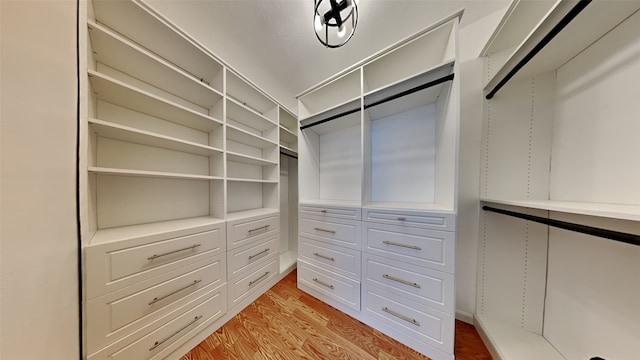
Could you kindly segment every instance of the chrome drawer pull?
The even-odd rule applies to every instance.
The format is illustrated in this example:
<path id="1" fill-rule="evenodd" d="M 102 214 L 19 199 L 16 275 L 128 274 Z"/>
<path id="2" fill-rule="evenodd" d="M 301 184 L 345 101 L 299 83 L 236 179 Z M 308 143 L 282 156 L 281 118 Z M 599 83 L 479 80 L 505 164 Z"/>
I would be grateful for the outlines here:
<path id="1" fill-rule="evenodd" d="M 402 247 L 408 248 L 416 250 L 422 250 L 421 247 L 413 245 L 399 243 L 386 240 L 382 242 L 385 244 Z"/>
<path id="2" fill-rule="evenodd" d="M 318 257 L 326 259 L 331 261 L 335 261 L 335 258 L 320 254 L 316 252 L 312 254 Z"/>
<path id="3" fill-rule="evenodd" d="M 157 302 L 162 300 L 175 294 L 182 291 L 187 289 L 201 282 L 203 280 L 194 280 L 193 282 L 188 285 L 183 287 L 163 296 L 159 297 L 155 297 L 152 301 L 148 303 L 148 305 L 152 305 Z"/>
<path id="4" fill-rule="evenodd" d="M 252 255 L 251 255 L 247 258 L 250 260 L 261 255 L 270 251 L 269 247 L 268 249 L 267 247 L 266 249 L 256 254 Z"/>
<path id="5" fill-rule="evenodd" d="M 262 280 L 268 276 L 270 272 L 271 271 L 266 271 L 265 273 L 256 279 L 252 281 L 249 282 L 249 286 L 251 286 L 256 283 Z"/>
<path id="6" fill-rule="evenodd" d="M 400 221 L 405 221 L 406 219 L 406 217 L 398 217 L 397 220 Z"/>
<path id="7" fill-rule="evenodd" d="M 184 248 L 157 255 L 155 254 L 147 258 L 149 260 L 153 260 L 157 258 L 173 254 L 179 252 L 185 251 L 188 250 L 192 250 L 202 245 L 200 244 L 194 244 L 194 245 Z"/>
<path id="8" fill-rule="evenodd" d="M 250 233 L 261 230 L 267 229 L 271 226 L 269 225 L 266 225 L 256 228 L 248 230 L 248 233 Z"/>
<path id="9" fill-rule="evenodd" d="M 328 288 L 333 289 L 334 289 L 334 286 L 330 284 L 328 284 L 316 278 L 313 278 L 313 281 Z"/>
<path id="10" fill-rule="evenodd" d="M 160 341 L 156 341 L 153 346 L 148 351 L 152 351 L 170 339 L 186 329 L 190 326 L 194 324 L 198 321 L 204 316 L 200 315 L 198 316 L 197 316 L 190 322 L 186 325 L 176 331 L 164 339 Z"/>
<path id="11" fill-rule="evenodd" d="M 315 227 L 314 230 L 319 231 L 335 234 L 337 232 L 334 230 L 329 230 L 321 228 L 319 228 Z"/>
<path id="12" fill-rule="evenodd" d="M 386 307 L 382 307 L 382 309 L 383 311 L 388 313 L 403 320 L 411 323 L 417 326 L 420 326 L 420 323 L 416 320 L 396 312 Z"/>
<path id="13" fill-rule="evenodd" d="M 421 287 L 419 284 L 405 280 L 392 276 L 388 274 L 383 274 L 383 277 L 387 279 L 401 283 L 407 285 L 420 289 Z"/>
<path id="14" fill-rule="evenodd" d="M 327 210 L 323 209 L 321 210 L 320 211 L 320 212 L 325 213 L 327 213 Z"/>

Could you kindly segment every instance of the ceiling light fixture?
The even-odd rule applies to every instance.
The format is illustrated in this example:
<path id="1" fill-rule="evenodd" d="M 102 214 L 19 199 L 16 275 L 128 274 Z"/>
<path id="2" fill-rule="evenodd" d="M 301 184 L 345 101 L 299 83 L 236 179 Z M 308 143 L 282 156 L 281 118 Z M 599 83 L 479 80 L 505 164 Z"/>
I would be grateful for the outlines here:
<path id="1" fill-rule="evenodd" d="M 314 0 L 314 28 L 316 36 L 323 45 L 330 48 L 337 48 L 347 43 L 354 34 L 358 20 L 358 12 L 356 0 Z"/>

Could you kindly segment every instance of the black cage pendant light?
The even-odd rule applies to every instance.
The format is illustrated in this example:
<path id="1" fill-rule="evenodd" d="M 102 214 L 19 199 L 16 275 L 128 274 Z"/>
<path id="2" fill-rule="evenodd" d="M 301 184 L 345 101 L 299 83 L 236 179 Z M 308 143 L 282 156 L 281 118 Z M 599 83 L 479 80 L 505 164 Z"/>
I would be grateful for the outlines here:
<path id="1" fill-rule="evenodd" d="M 331 48 L 337 48 L 347 43 L 351 38 L 354 35 L 358 20 L 358 12 L 356 0 L 314 0 L 314 27 L 315 33 L 319 41 L 325 46 Z"/>

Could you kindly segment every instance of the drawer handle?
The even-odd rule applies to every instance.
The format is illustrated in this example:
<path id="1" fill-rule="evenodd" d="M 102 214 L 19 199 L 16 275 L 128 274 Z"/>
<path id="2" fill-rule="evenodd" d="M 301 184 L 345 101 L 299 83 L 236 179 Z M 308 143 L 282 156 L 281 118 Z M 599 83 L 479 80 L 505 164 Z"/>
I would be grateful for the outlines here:
<path id="1" fill-rule="evenodd" d="M 335 230 L 331 230 L 315 227 L 314 230 L 324 232 L 335 234 L 336 232 Z"/>
<path id="2" fill-rule="evenodd" d="M 320 254 L 316 252 L 317 253 L 313 253 L 313 255 L 318 257 L 326 259 L 331 261 L 335 261 L 335 258 Z"/>
<path id="3" fill-rule="evenodd" d="M 392 310 L 387 307 L 382 307 L 382 309 L 383 311 L 388 313 L 403 320 L 413 324 L 417 326 L 420 326 L 420 323 L 416 320 L 399 313 Z"/>
<path id="4" fill-rule="evenodd" d="M 160 341 L 156 341 L 153 346 L 148 351 L 152 351 L 161 345 L 189 327 L 194 324 L 198 321 L 204 316 L 200 315 L 198 316 L 197 316 L 190 322 L 167 337 L 164 339 Z"/>
<path id="5" fill-rule="evenodd" d="M 327 210 L 323 209 L 321 210 L 320 211 L 320 212 L 325 213 L 327 213 Z"/>
<path id="6" fill-rule="evenodd" d="M 405 221 L 406 219 L 406 217 L 398 217 L 397 220 L 400 221 Z"/>
<path id="7" fill-rule="evenodd" d="M 256 283 L 262 280 L 268 276 L 270 272 L 271 271 L 266 271 L 265 273 L 256 279 L 252 281 L 249 282 L 249 286 L 251 286 Z"/>
<path id="8" fill-rule="evenodd" d="M 334 286 L 330 284 L 328 284 L 316 278 L 313 278 L 313 281 L 321 285 L 331 289 L 334 289 Z"/>
<path id="9" fill-rule="evenodd" d="M 251 260 L 254 258 L 259 256 L 270 251 L 269 247 L 268 249 L 267 247 L 266 249 L 256 254 L 252 255 L 249 256 L 248 259 Z"/>
<path id="10" fill-rule="evenodd" d="M 147 258 L 149 260 L 153 260 L 157 258 L 173 254 L 179 252 L 185 251 L 188 250 L 192 250 L 202 245 L 200 244 L 192 244 L 194 245 L 188 247 L 172 251 L 164 253 L 157 255 L 155 254 Z"/>
<path id="11" fill-rule="evenodd" d="M 388 274 L 383 274 L 383 278 L 398 282 L 406 285 L 414 287 L 420 289 L 421 287 L 419 284 L 405 280 L 392 276 Z"/>
<path id="12" fill-rule="evenodd" d="M 395 246 L 408 248 L 416 250 L 422 250 L 421 247 L 414 245 L 399 243 L 386 240 L 382 242 L 385 244 Z"/>
<path id="13" fill-rule="evenodd" d="M 269 225 L 266 225 L 256 228 L 248 230 L 248 233 L 251 233 L 256 231 L 268 229 L 271 226 Z"/>
<path id="14" fill-rule="evenodd" d="M 173 295 L 177 293 L 187 289 L 201 282 L 203 280 L 194 280 L 193 282 L 188 285 L 183 287 L 163 296 L 159 297 L 155 297 L 152 301 L 148 303 L 149 306 L 154 304 L 155 303 Z"/>

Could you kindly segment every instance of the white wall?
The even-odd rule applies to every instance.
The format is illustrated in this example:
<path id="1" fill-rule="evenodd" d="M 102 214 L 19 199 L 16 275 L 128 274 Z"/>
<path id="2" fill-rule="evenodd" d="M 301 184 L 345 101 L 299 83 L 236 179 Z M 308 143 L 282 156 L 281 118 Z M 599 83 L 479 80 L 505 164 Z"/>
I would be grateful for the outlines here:
<path id="1" fill-rule="evenodd" d="M 79 359 L 77 236 L 75 210 L 76 104 L 76 3 L 72 1 L 23 1 L 1 0 L 0 4 L 1 64 L 0 144 L 1 162 L 0 196 L 1 200 L 0 216 L 0 359 Z"/>

